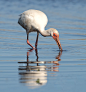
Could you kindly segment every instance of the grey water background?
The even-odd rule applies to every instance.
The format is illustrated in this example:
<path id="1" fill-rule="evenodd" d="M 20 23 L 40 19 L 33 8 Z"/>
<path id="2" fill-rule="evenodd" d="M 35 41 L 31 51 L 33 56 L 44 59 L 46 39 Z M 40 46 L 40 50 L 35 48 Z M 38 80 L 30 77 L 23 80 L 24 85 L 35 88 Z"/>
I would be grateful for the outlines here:
<path id="1" fill-rule="evenodd" d="M 10 92 L 8 91 L 15 92 L 32 92 L 50 92 L 54 91 L 61 92 L 85 92 L 86 90 L 86 0 L 0 0 L 0 92 Z M 59 53 L 59 49 L 52 37 L 45 37 L 39 36 L 38 49 L 36 50 L 30 50 L 30 47 L 27 45 L 26 40 L 26 33 L 24 29 L 20 26 L 19 26 L 17 22 L 20 14 L 26 10 L 28 10 L 29 9 L 37 9 L 42 11 L 47 15 L 49 20 L 47 25 L 45 29 L 51 28 L 55 28 L 59 31 L 61 44 L 64 51 Z M 30 33 L 30 35 L 29 39 L 32 45 L 34 46 L 36 38 L 36 33 Z"/>

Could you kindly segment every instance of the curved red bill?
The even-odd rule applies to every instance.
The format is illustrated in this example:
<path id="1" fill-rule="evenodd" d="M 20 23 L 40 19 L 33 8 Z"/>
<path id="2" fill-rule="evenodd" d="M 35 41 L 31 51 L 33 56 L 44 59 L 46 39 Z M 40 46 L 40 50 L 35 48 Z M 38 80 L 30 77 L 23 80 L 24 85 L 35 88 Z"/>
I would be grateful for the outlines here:
<path id="1" fill-rule="evenodd" d="M 62 49 L 59 38 L 59 34 L 57 37 L 53 36 L 53 37 L 57 44 L 60 50 L 62 51 Z"/>

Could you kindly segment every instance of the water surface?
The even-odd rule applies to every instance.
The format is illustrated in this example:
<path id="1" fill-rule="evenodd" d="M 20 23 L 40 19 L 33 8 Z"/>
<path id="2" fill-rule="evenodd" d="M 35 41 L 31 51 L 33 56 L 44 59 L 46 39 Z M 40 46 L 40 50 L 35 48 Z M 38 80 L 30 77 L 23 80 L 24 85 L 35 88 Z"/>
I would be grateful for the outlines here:
<path id="1" fill-rule="evenodd" d="M 25 0 L 13 0 L 15 1 L 7 0 L 1 0 L 0 3 L 0 91 L 3 92 L 10 92 L 8 91 L 16 92 L 20 91 L 22 92 L 26 91 L 39 92 L 45 92 L 49 91 L 50 92 L 54 91 L 63 92 L 85 92 L 86 90 L 86 11 L 86 4 L 85 6 L 86 1 L 84 0 L 64 0 L 66 1 L 60 0 L 31 0 L 33 1 Z M 19 26 L 17 22 L 20 14 L 26 10 L 28 10 L 29 9 L 37 9 L 42 11 L 45 12 L 48 17 L 49 21 L 45 29 L 51 28 L 55 28 L 59 31 L 61 44 L 64 51 L 63 52 L 59 51 L 59 49 L 52 37 L 43 37 L 39 34 L 39 39 L 38 46 L 37 50 L 31 50 L 31 49 L 26 43 L 26 34 L 24 29 L 20 26 Z M 29 38 L 32 45 L 34 46 L 36 38 L 36 33 L 30 33 L 30 38 Z"/>

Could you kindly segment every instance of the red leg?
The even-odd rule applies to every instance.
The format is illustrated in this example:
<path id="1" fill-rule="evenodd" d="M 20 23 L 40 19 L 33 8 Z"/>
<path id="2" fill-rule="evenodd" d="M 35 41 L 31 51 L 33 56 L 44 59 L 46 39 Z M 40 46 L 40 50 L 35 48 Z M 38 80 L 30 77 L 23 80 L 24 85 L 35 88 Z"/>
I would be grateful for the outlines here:
<path id="1" fill-rule="evenodd" d="M 27 35 L 27 44 L 29 45 L 34 49 L 35 49 L 30 43 L 28 39 L 28 33 Z"/>
<path id="2" fill-rule="evenodd" d="M 35 44 L 35 48 L 37 48 L 38 40 L 39 32 L 37 32 L 37 36 Z"/>

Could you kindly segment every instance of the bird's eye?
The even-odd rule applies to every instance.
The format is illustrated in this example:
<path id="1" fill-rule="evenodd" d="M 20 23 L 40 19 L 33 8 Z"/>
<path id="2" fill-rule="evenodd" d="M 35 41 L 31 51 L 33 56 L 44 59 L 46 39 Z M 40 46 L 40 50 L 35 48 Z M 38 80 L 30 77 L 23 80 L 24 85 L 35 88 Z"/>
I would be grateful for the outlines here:
<path id="1" fill-rule="evenodd" d="M 54 32 L 53 36 L 57 37 L 57 36 Z"/>

